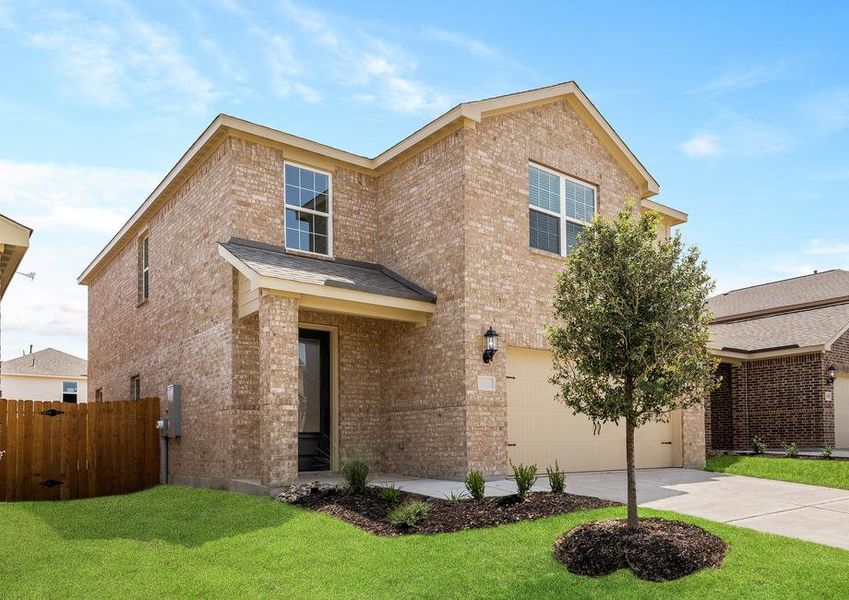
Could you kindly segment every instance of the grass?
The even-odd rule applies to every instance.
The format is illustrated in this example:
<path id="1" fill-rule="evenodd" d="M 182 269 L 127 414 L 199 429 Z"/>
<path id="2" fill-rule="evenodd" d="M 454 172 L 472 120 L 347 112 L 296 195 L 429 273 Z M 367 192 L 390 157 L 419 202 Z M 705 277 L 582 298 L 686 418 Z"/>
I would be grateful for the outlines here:
<path id="1" fill-rule="evenodd" d="M 706 470 L 731 474 L 809 484 L 842 489 L 849 489 L 849 461 L 837 460 L 816 460 L 746 456 L 736 456 L 724 455 L 708 458 Z"/>
<path id="2" fill-rule="evenodd" d="M 379 598 L 727 598 L 838 597 L 849 587 L 849 552 L 686 517 L 680 519 L 700 525 L 726 539 L 731 547 L 724 566 L 661 585 L 640 581 L 624 570 L 598 580 L 571 575 L 551 557 L 552 543 L 565 531 L 586 521 L 625 516 L 622 507 L 583 512 L 499 527 L 432 536 L 378 538 L 329 516 L 299 509 L 263 498 L 173 486 L 162 486 L 135 494 L 69 502 L 0 504 L 0 597 L 15 598 L 69 597 L 102 598 L 198 597 Z M 643 515 L 677 516 L 646 509 Z"/>

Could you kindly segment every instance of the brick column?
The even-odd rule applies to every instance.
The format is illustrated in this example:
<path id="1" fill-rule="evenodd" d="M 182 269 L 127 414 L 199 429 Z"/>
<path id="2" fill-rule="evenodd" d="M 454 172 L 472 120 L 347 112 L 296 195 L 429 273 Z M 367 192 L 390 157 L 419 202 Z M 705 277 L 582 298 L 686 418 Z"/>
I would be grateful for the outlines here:
<path id="1" fill-rule="evenodd" d="M 263 291 L 260 299 L 259 316 L 260 420 L 260 472 L 261 484 L 272 488 L 295 482 L 297 478 L 298 464 L 298 299 L 273 295 Z"/>
<path id="2" fill-rule="evenodd" d="M 748 367 L 747 362 L 736 366 L 732 366 L 731 375 L 732 388 L 731 395 L 732 450 L 744 450 L 751 449 L 751 440 L 752 432 L 750 431 L 748 397 Z"/>
<path id="3" fill-rule="evenodd" d="M 705 436 L 705 409 L 703 405 L 695 405 L 682 411 L 682 444 L 683 454 L 682 467 L 692 469 L 704 469 L 706 459 Z"/>

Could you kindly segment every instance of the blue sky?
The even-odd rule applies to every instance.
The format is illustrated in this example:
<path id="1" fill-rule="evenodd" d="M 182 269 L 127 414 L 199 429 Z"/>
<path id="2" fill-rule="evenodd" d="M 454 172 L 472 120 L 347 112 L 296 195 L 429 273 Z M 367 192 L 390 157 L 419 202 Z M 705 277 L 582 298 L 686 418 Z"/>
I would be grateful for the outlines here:
<path id="1" fill-rule="evenodd" d="M 37 271 L 35 282 L 19 276 L 3 300 L 3 359 L 13 358 L 29 345 L 52 346 L 85 356 L 86 296 L 74 279 L 216 114 L 225 112 L 372 157 L 456 103 L 575 79 L 661 184 L 658 200 L 690 213 L 682 232 L 703 250 L 720 290 L 849 264 L 849 11 L 839 3 L 728 2 L 692 3 L 519 3 L 289 2 L 250 3 L 242 0 L 146 2 L 98 1 L 14 3 L 0 0 L 0 62 L 4 69 L 0 100 L 0 211 L 37 229 L 21 271 Z"/>

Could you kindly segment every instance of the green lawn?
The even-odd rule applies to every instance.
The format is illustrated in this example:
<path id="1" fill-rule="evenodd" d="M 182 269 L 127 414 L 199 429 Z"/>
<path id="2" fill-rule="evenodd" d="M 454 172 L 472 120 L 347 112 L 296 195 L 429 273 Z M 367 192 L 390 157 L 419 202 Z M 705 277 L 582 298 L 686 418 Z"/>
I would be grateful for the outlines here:
<path id="1" fill-rule="evenodd" d="M 263 498 L 173 486 L 163 486 L 131 495 L 68 502 L 0 504 L 0 598 L 52 597 L 118 598 L 185 597 L 386 598 L 764 598 L 837 597 L 849 588 L 849 552 L 690 518 L 683 519 L 703 526 L 726 539 L 732 545 L 723 569 L 703 571 L 682 580 L 660 584 L 640 581 L 624 570 L 599 580 L 573 576 L 551 558 L 552 543 L 563 532 L 585 521 L 624 516 L 624 508 L 604 509 L 499 527 L 428 537 L 378 538 L 328 516 L 299 509 Z"/>
<path id="2" fill-rule="evenodd" d="M 836 488 L 849 489 L 849 461 L 837 460 L 815 460 L 746 456 L 736 456 L 725 455 L 708 458 L 706 470 L 716 472 L 817 485 Z"/>

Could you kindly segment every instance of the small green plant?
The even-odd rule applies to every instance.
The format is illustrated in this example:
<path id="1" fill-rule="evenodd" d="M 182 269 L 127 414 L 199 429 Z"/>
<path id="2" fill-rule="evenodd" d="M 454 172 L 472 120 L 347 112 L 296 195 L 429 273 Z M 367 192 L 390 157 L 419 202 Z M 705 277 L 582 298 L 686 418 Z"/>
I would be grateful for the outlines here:
<path id="1" fill-rule="evenodd" d="M 828 445 L 823 446 L 820 453 L 820 458 L 826 459 L 830 459 L 832 456 L 833 450 L 833 446 L 826 444 Z"/>
<path id="2" fill-rule="evenodd" d="M 784 445 L 784 449 L 786 457 L 791 458 L 796 458 L 799 453 L 799 449 L 796 443 L 790 443 Z"/>
<path id="3" fill-rule="evenodd" d="M 546 472 L 547 472 L 550 488 L 553 493 L 563 493 L 565 486 L 565 474 L 560 470 L 558 462 L 555 460 L 555 465 L 547 467 Z"/>
<path id="4" fill-rule="evenodd" d="M 517 489 L 517 494 L 519 498 L 524 499 L 533 486 L 536 481 L 537 471 L 537 467 L 535 464 L 526 466 L 522 464 L 514 465 L 511 460 L 510 464 L 516 481 Z"/>
<path id="5" fill-rule="evenodd" d="M 752 446 L 754 454 L 759 455 L 764 453 L 766 449 L 766 445 L 759 436 L 754 436 L 752 439 Z"/>
<path id="6" fill-rule="evenodd" d="M 400 500 L 402 488 L 398 487 L 393 484 L 390 484 L 380 489 L 379 498 L 384 502 L 391 504 L 396 504 Z"/>
<path id="7" fill-rule="evenodd" d="M 458 502 L 466 499 L 469 496 L 463 491 L 459 491 L 453 490 L 444 496 L 449 502 Z"/>
<path id="8" fill-rule="evenodd" d="M 348 490 L 352 493 L 357 494 L 363 493 L 366 488 L 370 466 L 363 456 L 355 455 L 344 461 L 341 467 L 341 471 L 346 482 Z"/>
<path id="9" fill-rule="evenodd" d="M 469 472 L 465 480 L 465 487 L 471 497 L 475 500 L 480 501 L 485 497 L 485 480 L 482 474 L 478 471 L 472 471 Z"/>
<path id="10" fill-rule="evenodd" d="M 430 510 L 430 505 L 424 501 L 416 500 L 411 500 L 400 505 L 391 511 L 389 515 L 389 522 L 395 525 L 401 525 L 409 527 L 415 527 L 426 517 Z"/>

